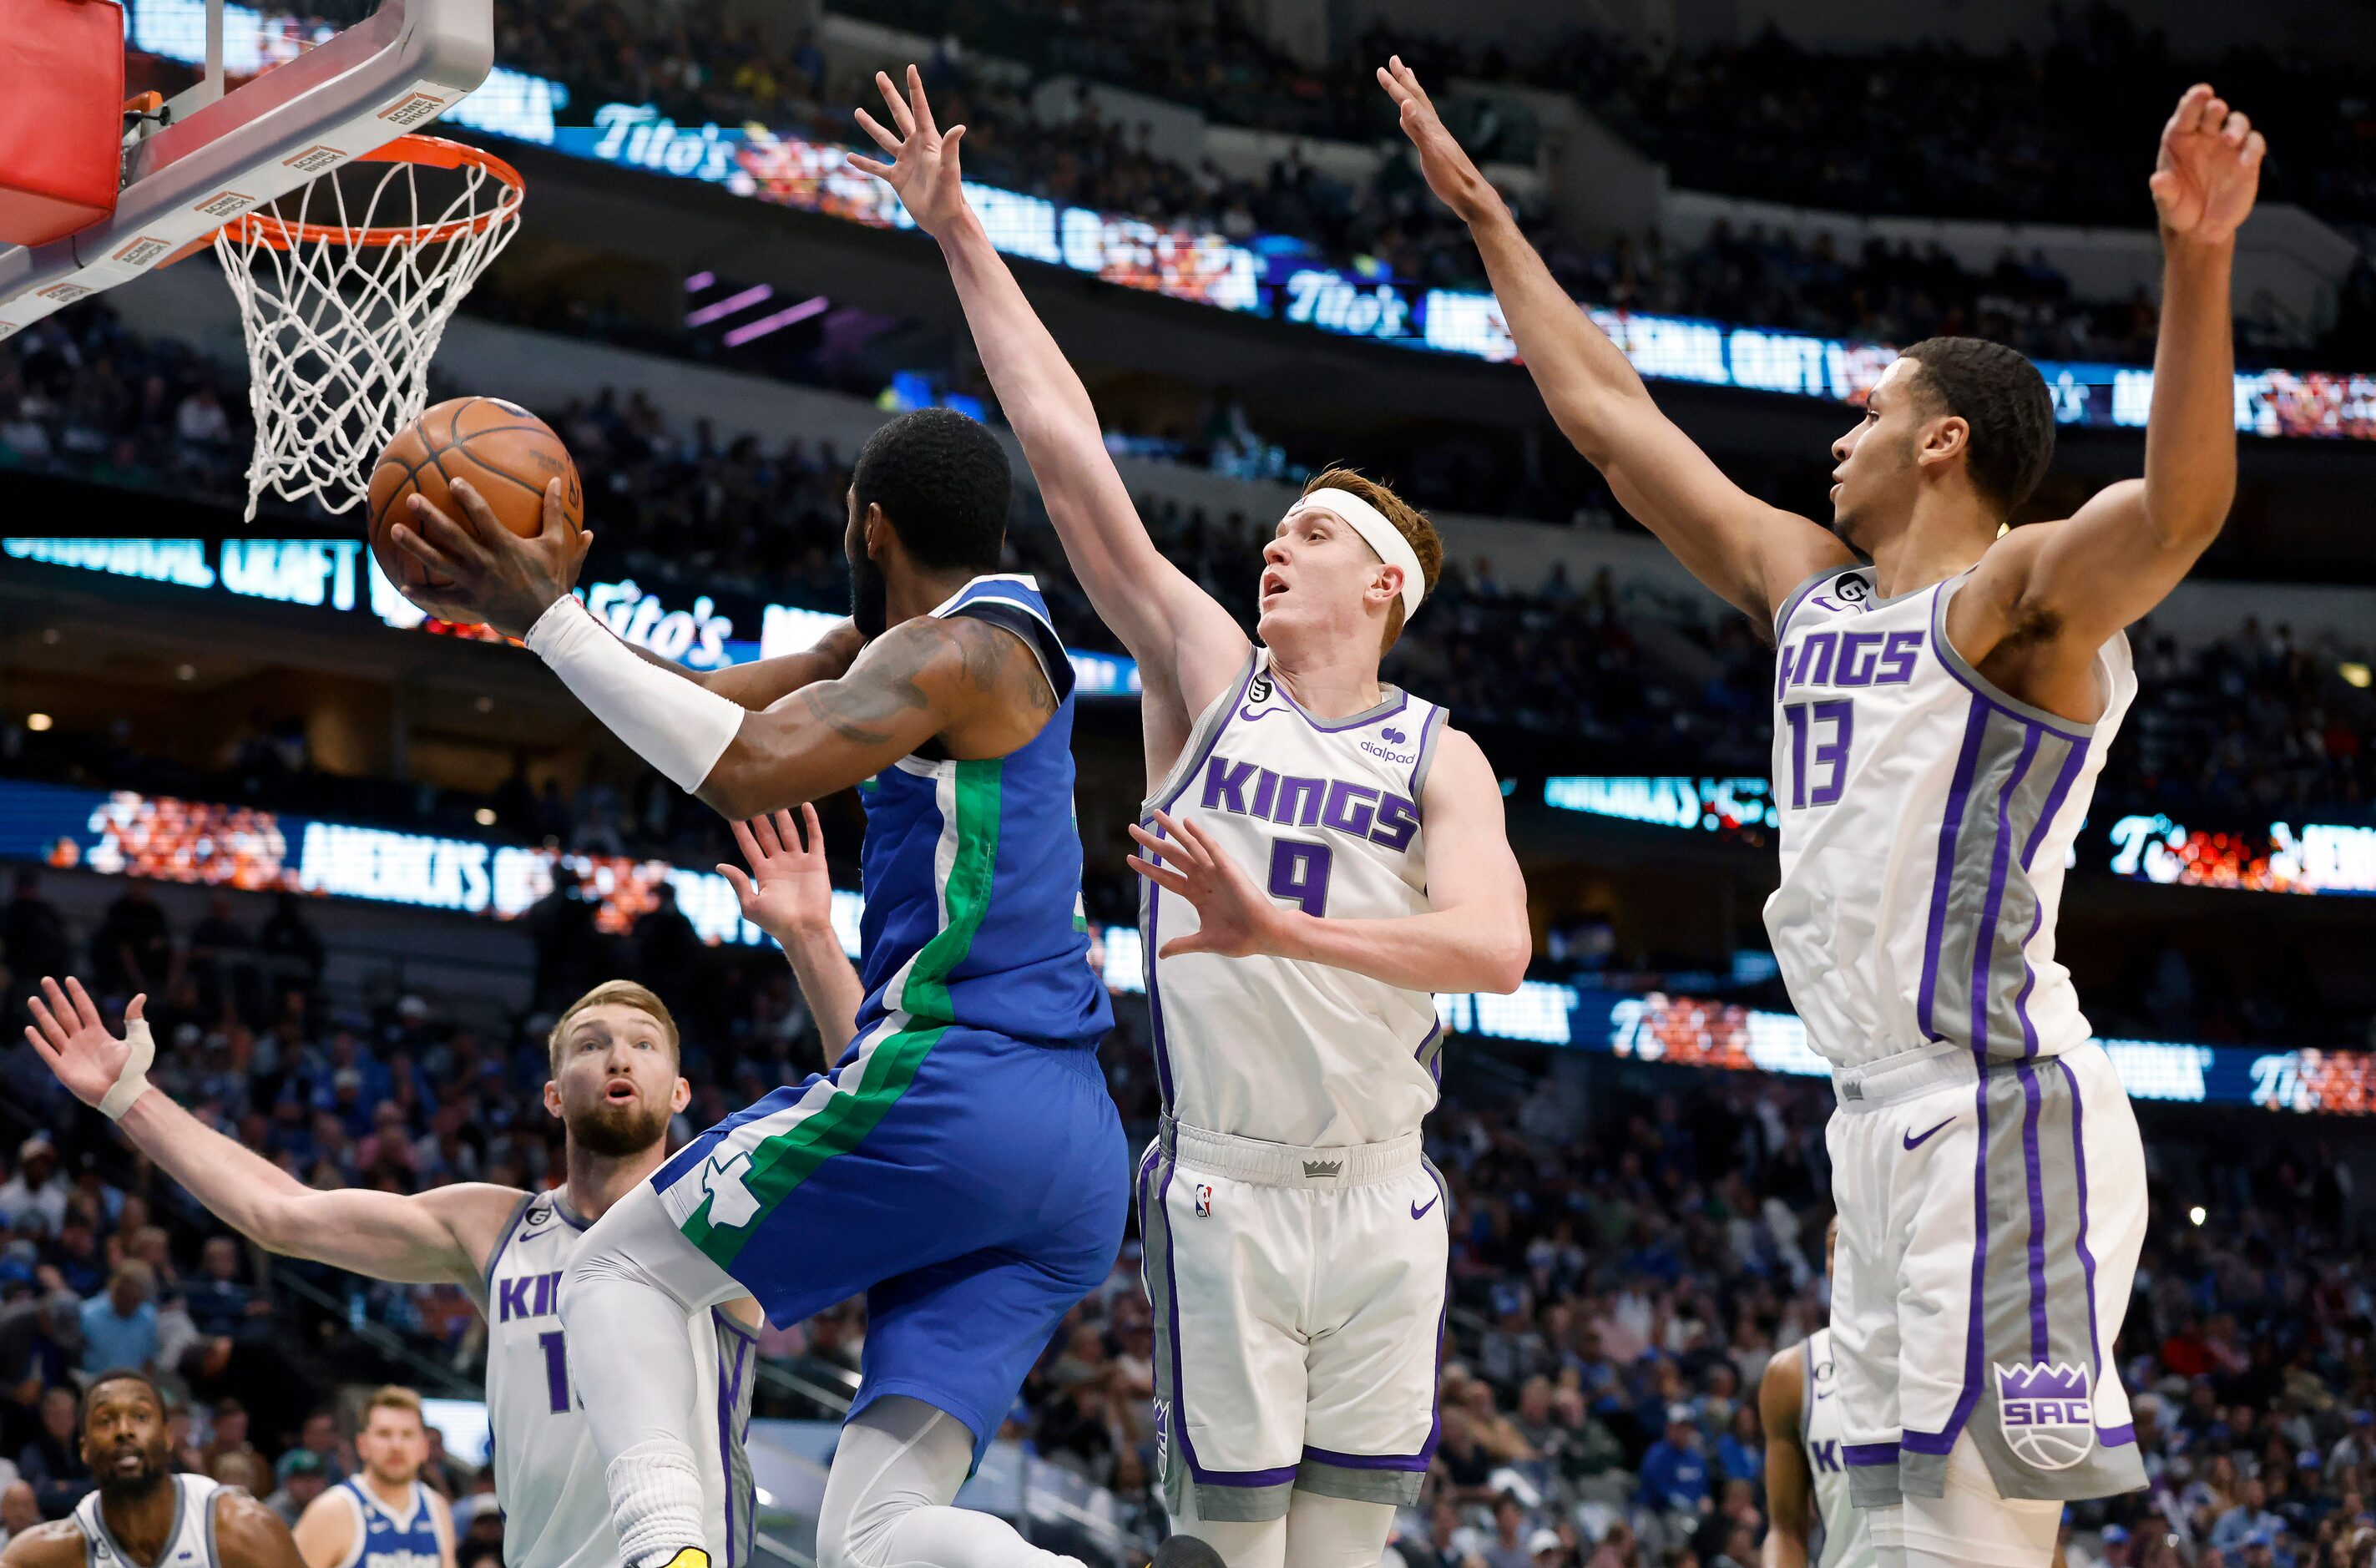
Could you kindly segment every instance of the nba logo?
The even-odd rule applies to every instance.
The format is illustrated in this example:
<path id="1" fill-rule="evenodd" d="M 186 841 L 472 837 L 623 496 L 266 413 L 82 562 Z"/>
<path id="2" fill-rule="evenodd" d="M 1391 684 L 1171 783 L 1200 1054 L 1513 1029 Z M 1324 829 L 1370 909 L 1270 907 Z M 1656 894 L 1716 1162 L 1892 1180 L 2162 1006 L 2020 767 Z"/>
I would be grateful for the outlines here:
<path id="1" fill-rule="evenodd" d="M 1998 1384 L 2001 1430 L 2016 1457 L 2040 1470 L 2060 1470 L 2076 1465 L 2091 1452 L 2096 1441 L 2089 1372 L 2085 1366 L 2038 1361 L 1993 1366 Z"/>
<path id="2" fill-rule="evenodd" d="M 1194 1189 L 1194 1211 L 1196 1218 L 1209 1218 L 1212 1210 L 1213 1189 L 1207 1184 L 1196 1184 Z"/>

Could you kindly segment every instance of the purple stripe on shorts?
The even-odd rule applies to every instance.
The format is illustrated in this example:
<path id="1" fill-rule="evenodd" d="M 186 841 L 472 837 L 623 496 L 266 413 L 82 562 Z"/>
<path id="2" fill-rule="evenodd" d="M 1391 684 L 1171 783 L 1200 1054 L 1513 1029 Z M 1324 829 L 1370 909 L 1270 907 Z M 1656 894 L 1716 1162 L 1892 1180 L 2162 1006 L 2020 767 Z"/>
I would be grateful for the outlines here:
<path id="1" fill-rule="evenodd" d="M 2043 1362 L 2049 1359 L 2049 1348 L 2044 1238 L 2046 1221 L 2038 1134 L 2042 1094 L 2034 1068 L 2023 1063 L 2015 1070 L 2024 1088 L 2026 1106 L 2023 1126 L 2023 1146 L 2030 1225 L 2027 1263 L 2030 1289 L 2030 1317 L 2033 1360 Z"/>
<path id="2" fill-rule="evenodd" d="M 1933 1040 L 1942 1038 L 1933 1026 L 1932 1011 L 1946 919 L 1946 908 L 1962 821 L 1989 711 L 1985 705 L 1974 702 L 1942 819 L 1919 995 L 1919 1017 L 1925 1037 Z"/>
<path id="3" fill-rule="evenodd" d="M 2097 1428 L 2097 1440 L 2103 1447 L 2118 1447 L 2134 1443 L 2137 1438 L 2132 1423 L 2115 1428 Z"/>
<path id="4" fill-rule="evenodd" d="M 726 1550 L 726 1568 L 734 1568 L 738 1538 L 736 1529 L 733 1449 L 732 1413 L 738 1403 L 744 1360 L 750 1342 L 738 1334 L 731 1336 L 734 1345 L 731 1377 L 727 1376 L 726 1357 L 727 1338 L 721 1337 L 718 1343 L 720 1359 L 719 1392 L 718 1419 L 721 1474 L 726 1479 L 724 1490 Z M 721 1325 L 731 1323 L 720 1313 L 715 1315 Z"/>
<path id="5" fill-rule="evenodd" d="M 1432 1461 L 1432 1453 L 1426 1452 L 1409 1456 L 1374 1456 L 1348 1455 L 1307 1446 L 1301 1451 L 1305 1460 L 1342 1468 L 1381 1471 L 1425 1471 Z"/>
<path id="6" fill-rule="evenodd" d="M 1893 1466 L 1899 1462 L 1900 1444 L 1884 1443 L 1869 1444 L 1842 1444 L 1841 1454 L 1845 1463 L 1850 1467 L 1871 1467 Z"/>
<path id="7" fill-rule="evenodd" d="M 2101 1378 L 2102 1351 L 2096 1298 L 2096 1264 L 2088 1244 L 2087 1182 L 2083 1133 L 2083 1101 L 2075 1074 L 2068 1063 L 2058 1059 L 2056 1063 L 2064 1074 L 2072 1094 L 2073 1146 L 2077 1200 L 2077 1228 L 2075 1250 L 2083 1266 L 2088 1312 L 2090 1348 L 2095 1360 L 2091 1377 L 2091 1393 Z"/>
<path id="8" fill-rule="evenodd" d="M 1296 1474 L 1295 1466 L 1249 1472 L 1219 1472 L 1206 1469 L 1197 1461 L 1189 1434 L 1184 1405 L 1184 1353 L 1180 1332 L 1180 1312 L 1172 1233 L 1168 1209 L 1168 1194 L 1176 1166 L 1170 1158 L 1162 1162 L 1162 1179 L 1155 1199 L 1165 1217 L 1165 1267 L 1172 1358 L 1172 1391 L 1171 1412 L 1182 1454 L 1187 1459 L 1192 1476 L 1198 1483 L 1249 1488 L 1291 1483 Z"/>

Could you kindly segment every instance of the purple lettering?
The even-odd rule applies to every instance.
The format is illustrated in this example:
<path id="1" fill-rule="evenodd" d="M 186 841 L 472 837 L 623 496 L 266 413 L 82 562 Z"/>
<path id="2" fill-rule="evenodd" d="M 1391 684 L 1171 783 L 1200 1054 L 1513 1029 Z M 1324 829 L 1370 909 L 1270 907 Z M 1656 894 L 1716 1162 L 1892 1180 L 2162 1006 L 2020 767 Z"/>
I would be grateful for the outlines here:
<path id="1" fill-rule="evenodd" d="M 1278 786 L 1278 775 L 1266 768 L 1261 771 L 1253 797 L 1251 814 L 1257 818 L 1268 819 Z"/>
<path id="2" fill-rule="evenodd" d="M 1776 701 L 1780 701 L 1789 687 L 1795 657 L 1800 645 L 1785 645 L 1777 660 L 1776 695 Z"/>
<path id="3" fill-rule="evenodd" d="M 1816 725 L 1829 723 L 1834 727 L 1829 740 L 1817 742 L 1810 765 L 1827 770 L 1824 781 L 1817 785 L 1811 797 L 1811 804 L 1819 808 L 1836 802 L 1842 794 L 1847 777 L 1853 735 L 1853 699 L 1836 699 L 1812 704 L 1812 719 Z"/>
<path id="4" fill-rule="evenodd" d="M 560 1277 L 559 1273 L 548 1273 L 535 1277 L 535 1291 L 533 1299 L 532 1315 L 542 1316 L 555 1311 L 555 1294 Z"/>
<path id="5" fill-rule="evenodd" d="M 1871 683 L 1875 685 L 1904 683 L 1910 681 L 1919 653 L 1925 644 L 1927 633 L 1918 629 L 1889 634 L 1884 649 Z"/>
<path id="6" fill-rule="evenodd" d="M 1228 758 L 1216 754 L 1209 763 L 1201 802 L 1203 809 L 1226 809 L 1237 814 L 1245 814 L 1247 808 L 1243 789 L 1257 771 L 1254 764 L 1233 764 Z"/>
<path id="7" fill-rule="evenodd" d="M 1791 678 L 1792 688 L 1811 684 L 1829 684 L 1832 679 L 1832 667 L 1836 634 L 1830 630 L 1809 635 L 1800 646 L 1800 656 Z"/>
<path id="8" fill-rule="evenodd" d="M 2025 1426 L 2033 1424 L 2030 1407 L 2026 1401 L 2006 1402 L 2003 1408 L 2003 1423 L 2007 1426 Z"/>
<path id="9" fill-rule="evenodd" d="M 1869 685 L 1871 682 L 1875 664 L 1884 636 L 1883 633 L 1847 631 L 1841 634 L 1835 684 L 1844 687 Z"/>
<path id="10" fill-rule="evenodd" d="M 1366 836 L 1373 823 L 1375 812 L 1374 802 L 1382 792 L 1376 788 L 1339 780 L 1333 782 L 1322 817 L 1322 826 L 1357 837 Z"/>
<path id="11" fill-rule="evenodd" d="M 505 1278 L 498 1281 L 498 1321 L 505 1323 L 530 1315 L 528 1305 L 528 1291 L 530 1277 L 522 1276 Z"/>
<path id="12" fill-rule="evenodd" d="M 1326 779 L 1289 776 L 1281 778 L 1277 802 L 1268 820 L 1284 825 L 1316 826 L 1325 798 L 1327 783 Z"/>
<path id="13" fill-rule="evenodd" d="M 1376 812 L 1375 826 L 1369 835 L 1370 840 L 1395 852 L 1407 849 L 1420 828 L 1420 823 L 1415 804 L 1408 798 L 1393 794 L 1383 796 Z"/>

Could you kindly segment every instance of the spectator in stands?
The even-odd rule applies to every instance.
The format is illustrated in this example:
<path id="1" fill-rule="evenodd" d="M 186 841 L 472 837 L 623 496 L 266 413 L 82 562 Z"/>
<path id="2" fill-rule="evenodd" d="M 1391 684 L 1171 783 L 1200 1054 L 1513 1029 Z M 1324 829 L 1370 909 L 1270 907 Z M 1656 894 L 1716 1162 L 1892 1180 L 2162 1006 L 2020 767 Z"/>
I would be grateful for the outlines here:
<path id="1" fill-rule="evenodd" d="M 294 989 L 309 995 L 319 986 L 325 955 L 318 936 L 304 918 L 298 896 L 285 891 L 277 895 L 274 912 L 257 934 L 257 949 L 274 986 L 282 990 Z"/>
<path id="2" fill-rule="evenodd" d="M 566 864 L 554 865 L 551 890 L 532 905 L 523 918 L 535 950 L 534 1005 L 541 1008 L 556 1007 L 590 988 L 604 965 L 607 944 L 596 925 L 593 905 L 581 895 L 579 875 Z"/>
<path id="3" fill-rule="evenodd" d="M 0 1548 L 5 1548 L 8 1541 L 42 1522 L 39 1501 L 30 1483 L 12 1476 L 4 1488 L 0 1488 Z"/>
<path id="4" fill-rule="evenodd" d="M 282 1455 L 274 1470 L 279 1486 L 264 1502 L 291 1528 L 308 1505 L 333 1483 L 320 1455 L 306 1447 L 293 1447 Z"/>
<path id="5" fill-rule="evenodd" d="M 201 1249 L 199 1277 L 185 1287 L 183 1293 L 191 1320 L 201 1335 L 244 1336 L 255 1331 L 257 1318 L 269 1313 L 270 1304 L 240 1281 L 242 1260 L 239 1242 L 228 1235 L 209 1237 Z"/>
<path id="6" fill-rule="evenodd" d="M 167 919 L 145 879 L 134 876 L 126 881 L 124 892 L 109 905 L 102 921 L 91 939 L 92 967 L 101 994 L 127 995 L 137 991 L 162 994 L 169 991 L 175 970 L 175 950 Z"/>
<path id="7" fill-rule="evenodd" d="M 70 1386 L 54 1385 L 43 1391 L 40 1405 L 40 1429 L 20 1453 L 17 1462 L 21 1478 L 32 1487 L 43 1519 L 64 1518 L 94 1483 L 83 1460 L 77 1437 L 78 1400 Z"/>
<path id="8" fill-rule="evenodd" d="M 0 924 L 0 958 L 11 974 L 11 1015 L 19 998 L 44 975 L 59 975 L 71 967 L 71 949 L 63 917 L 55 906 L 42 896 L 39 873 L 28 870 L 17 873 L 13 896 Z"/>
<path id="9" fill-rule="evenodd" d="M 1699 1512 L 1710 1503 L 1710 1474 L 1693 1413 L 1689 1404 L 1678 1403 L 1669 1407 L 1665 1434 L 1645 1452 L 1640 1468 L 1640 1499 L 1644 1505 L 1680 1517 L 1685 1529 L 1696 1527 Z"/>
<path id="10" fill-rule="evenodd" d="M 656 905 L 636 919 L 632 932 L 637 979 L 663 996 L 683 996 L 690 987 L 708 950 L 688 917 L 680 909 L 674 885 L 663 881 L 655 890 Z"/>
<path id="11" fill-rule="evenodd" d="M 36 1133 L 27 1137 L 18 1148 L 16 1175 L 0 1186 L 0 1221 L 15 1227 L 30 1215 L 38 1219 L 47 1232 L 53 1234 L 64 1225 L 70 1188 L 60 1173 L 56 1148 L 46 1133 Z"/>
<path id="12" fill-rule="evenodd" d="M 246 1455 L 254 1458 L 257 1453 L 250 1439 L 248 1413 L 244 1405 L 235 1397 L 226 1396 L 212 1406 L 212 1434 L 201 1451 L 202 1467 L 207 1474 L 217 1474 L 216 1467 L 227 1456 Z"/>
<path id="13" fill-rule="evenodd" d="M 70 1372 L 80 1363 L 80 1302 L 72 1292 L 60 1288 L 17 1299 L 0 1309 L 0 1446 L 12 1455 L 35 1439 L 42 1428 L 43 1391 L 66 1384 Z"/>
<path id="14" fill-rule="evenodd" d="M 156 1365 L 158 1347 L 158 1314 L 155 1276 L 148 1265 L 132 1259 L 116 1265 L 104 1294 L 91 1297 L 80 1309 L 83 1342 L 82 1371 L 88 1378 L 113 1368 L 132 1368 L 147 1372 Z"/>

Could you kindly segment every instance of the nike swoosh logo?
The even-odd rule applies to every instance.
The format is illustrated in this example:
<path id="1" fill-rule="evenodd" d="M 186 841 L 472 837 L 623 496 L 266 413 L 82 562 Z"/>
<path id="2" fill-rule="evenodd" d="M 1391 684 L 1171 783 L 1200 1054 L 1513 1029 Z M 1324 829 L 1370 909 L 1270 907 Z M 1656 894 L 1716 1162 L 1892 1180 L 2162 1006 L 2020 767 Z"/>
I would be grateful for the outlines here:
<path id="1" fill-rule="evenodd" d="M 1238 712 L 1239 718 L 1249 724 L 1286 710 L 1279 708 L 1266 707 L 1257 711 L 1241 706 Z"/>
<path id="2" fill-rule="evenodd" d="M 1952 1123 L 1956 1118 L 1951 1117 L 1918 1135 L 1910 1133 L 1903 1134 L 1904 1147 L 1907 1150 L 1912 1150 Z"/>
<path id="3" fill-rule="evenodd" d="M 1440 1192 L 1436 1196 L 1432 1196 L 1425 1206 L 1416 1205 L 1411 1206 L 1411 1218 L 1415 1220 L 1419 1219 L 1434 1207 L 1441 1196 Z"/>

